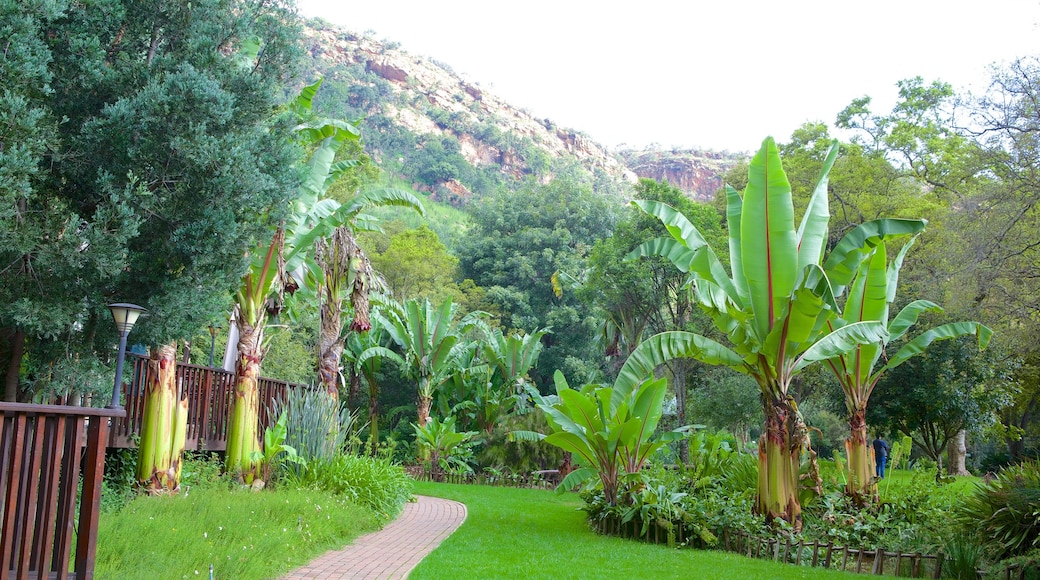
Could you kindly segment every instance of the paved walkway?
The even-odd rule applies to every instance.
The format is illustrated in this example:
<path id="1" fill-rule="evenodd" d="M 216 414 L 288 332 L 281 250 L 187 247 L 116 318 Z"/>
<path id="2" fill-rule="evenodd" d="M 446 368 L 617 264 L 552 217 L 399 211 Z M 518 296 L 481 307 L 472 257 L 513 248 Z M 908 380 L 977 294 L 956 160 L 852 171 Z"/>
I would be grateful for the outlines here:
<path id="1" fill-rule="evenodd" d="M 406 504 L 401 515 L 381 530 L 358 538 L 354 543 L 339 551 L 331 551 L 283 577 L 282 580 L 338 579 L 404 579 L 420 561 L 463 523 L 467 514 L 465 505 L 454 501 L 424 496 L 415 496 L 418 502 Z"/>

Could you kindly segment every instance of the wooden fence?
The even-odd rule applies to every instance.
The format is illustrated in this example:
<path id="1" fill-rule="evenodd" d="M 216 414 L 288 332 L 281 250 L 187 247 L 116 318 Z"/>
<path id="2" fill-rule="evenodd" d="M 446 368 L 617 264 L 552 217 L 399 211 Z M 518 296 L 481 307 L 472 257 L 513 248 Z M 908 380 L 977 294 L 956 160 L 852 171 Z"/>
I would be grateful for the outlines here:
<path id="1" fill-rule="evenodd" d="M 0 491 L 2 498 L 0 505 L 0 553 L 7 578 L 26 580 L 30 578 L 92 579 L 97 542 L 97 531 L 105 453 L 110 421 L 123 417 L 122 409 L 97 409 L 81 407 L 0 403 L 3 420 L 0 435 Z M 75 544 L 74 574 L 68 570 Z"/>
<path id="2" fill-rule="evenodd" d="M 188 398 L 188 420 L 185 449 L 192 450 L 224 450 L 226 446 L 226 437 L 229 408 L 233 400 L 234 374 L 220 369 L 182 363 L 177 363 L 176 378 L 180 391 Z M 134 369 L 130 385 L 125 385 L 123 402 L 126 412 L 125 418 L 114 421 L 108 446 L 119 448 L 136 447 L 136 441 L 141 431 L 148 366 L 148 358 L 138 355 L 128 355 L 127 362 Z M 260 402 L 260 423 L 262 428 L 269 426 L 268 408 L 274 399 L 283 397 L 289 388 L 307 388 L 306 386 L 265 378 L 259 380 Z"/>
<path id="3" fill-rule="evenodd" d="M 529 474 L 491 474 L 487 473 L 475 474 L 441 473 L 432 473 L 421 466 L 414 466 L 405 469 L 415 480 L 459 484 L 467 484 L 537 489 L 554 489 L 559 481 L 558 471 L 552 470 L 545 472 L 533 472 Z"/>
<path id="4" fill-rule="evenodd" d="M 725 529 L 719 548 L 751 558 L 771 560 L 787 564 L 825 568 L 865 574 L 920 578 L 941 578 L 946 557 L 943 553 L 934 554 L 894 552 L 881 549 L 856 548 L 815 541 L 784 539 L 754 536 L 742 531 L 731 532 Z M 607 517 L 592 524 L 598 533 L 655 543 L 668 543 L 672 545 L 682 545 L 690 538 L 682 523 L 673 523 L 670 530 L 656 524 L 643 533 L 641 521 L 621 522 L 619 518 Z M 978 570 L 978 577 L 995 577 L 1005 580 L 1023 580 L 1040 577 L 1040 568 L 1014 564 L 994 571 L 989 576 L 982 570 Z"/>

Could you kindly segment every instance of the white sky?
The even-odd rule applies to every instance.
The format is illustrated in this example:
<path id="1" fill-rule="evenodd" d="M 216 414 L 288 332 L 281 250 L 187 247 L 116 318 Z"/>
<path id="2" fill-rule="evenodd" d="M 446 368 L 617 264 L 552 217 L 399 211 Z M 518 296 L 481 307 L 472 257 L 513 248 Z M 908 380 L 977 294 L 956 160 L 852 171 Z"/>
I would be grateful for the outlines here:
<path id="1" fill-rule="evenodd" d="M 641 0 L 622 2 L 574 0 L 507 2 L 492 0 L 368 0 L 297 0 L 303 15 L 320 17 L 358 32 L 375 31 L 374 38 L 397 41 L 406 52 L 442 61 L 469 80 L 538 117 L 584 132 L 603 145 L 641 147 L 654 143 L 667 147 L 699 147 L 735 151 L 755 150 L 766 134 L 784 142 L 803 121 L 832 121 L 853 98 L 871 95 L 875 112 L 886 112 L 895 101 L 897 80 L 917 76 L 949 82 L 957 89 L 984 90 L 989 65 L 1040 52 L 1040 0 L 858 0 L 799 0 L 763 2 L 755 0 Z"/>

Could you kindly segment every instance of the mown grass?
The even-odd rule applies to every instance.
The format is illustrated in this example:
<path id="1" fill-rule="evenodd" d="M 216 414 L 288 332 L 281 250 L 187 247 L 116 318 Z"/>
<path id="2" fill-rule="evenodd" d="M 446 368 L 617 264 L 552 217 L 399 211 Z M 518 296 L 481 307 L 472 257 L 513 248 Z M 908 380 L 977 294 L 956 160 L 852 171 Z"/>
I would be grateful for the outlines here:
<path id="1" fill-rule="evenodd" d="M 214 578 L 240 580 L 276 578 L 291 569 L 301 566 L 329 549 L 342 547 L 361 534 L 377 529 L 385 523 L 369 510 L 357 506 L 341 497 L 322 491 L 283 489 L 258 493 L 214 487 L 168 497 L 138 497 L 120 511 L 101 515 L 95 573 L 98 578 L 140 579 L 151 578 L 208 578 L 210 564 L 214 566 Z"/>
<path id="2" fill-rule="evenodd" d="M 701 579 L 850 578 L 855 576 L 835 571 L 783 565 L 722 552 L 676 549 L 597 535 L 586 524 L 581 500 L 574 494 L 558 495 L 550 491 L 444 484 L 421 482 L 415 485 L 415 493 L 455 500 L 466 504 L 468 514 L 465 523 L 436 550 L 424 559 L 409 577 L 414 580 L 466 578 L 527 579 L 535 578 L 572 579 L 599 578 L 697 578 Z"/>

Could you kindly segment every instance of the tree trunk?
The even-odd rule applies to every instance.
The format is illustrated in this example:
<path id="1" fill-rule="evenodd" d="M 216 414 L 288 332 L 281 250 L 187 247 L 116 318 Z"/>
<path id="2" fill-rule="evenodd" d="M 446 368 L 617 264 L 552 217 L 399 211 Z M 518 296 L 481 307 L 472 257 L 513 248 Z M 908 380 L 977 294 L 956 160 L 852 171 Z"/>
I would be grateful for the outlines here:
<path id="1" fill-rule="evenodd" d="M 17 402 L 20 389 L 20 372 L 22 359 L 24 354 L 25 334 L 23 330 L 14 327 L 10 342 L 10 356 L 6 370 L 4 395 L 3 400 L 6 402 Z"/>
<path id="2" fill-rule="evenodd" d="M 948 445 L 949 467 L 948 471 L 950 476 L 968 476 L 972 474 L 966 469 L 966 430 L 960 430 Z"/>
<path id="3" fill-rule="evenodd" d="M 420 394 L 417 403 L 417 417 L 418 425 L 424 426 L 429 422 L 430 416 L 430 411 L 432 404 L 432 397 Z"/>
<path id="4" fill-rule="evenodd" d="M 182 458 L 184 449 L 187 423 L 187 397 L 179 398 L 176 382 L 176 344 L 169 344 L 151 349 L 146 380 L 141 439 L 138 452 L 137 478 L 140 485 L 150 493 L 178 493 Z"/>
<path id="5" fill-rule="evenodd" d="M 330 301 L 330 297 L 326 295 L 325 300 L 320 309 L 319 357 L 318 372 L 320 385 L 329 395 L 338 399 L 339 390 L 338 390 L 340 362 L 345 343 L 341 338 L 340 334 L 341 312 L 342 304 L 337 297 L 331 298 L 336 300 L 335 304 Z"/>
<path id="6" fill-rule="evenodd" d="M 878 491 L 876 483 L 876 462 L 867 435 L 867 427 L 865 419 L 865 409 L 856 409 L 849 417 L 850 435 L 846 440 L 845 444 L 847 455 L 849 477 L 846 487 L 846 494 L 856 505 L 861 507 L 878 500 Z"/>
<path id="7" fill-rule="evenodd" d="M 231 473 L 243 484 L 250 485 L 259 477 L 259 465 L 253 458 L 253 454 L 260 451 L 259 435 L 259 401 L 258 382 L 260 375 L 262 356 L 261 345 L 263 330 L 263 320 L 255 328 L 242 320 L 236 320 L 239 335 L 235 382 L 234 400 L 230 408 L 225 459 L 226 470 Z"/>
<path id="8" fill-rule="evenodd" d="M 673 386 L 676 397 L 676 413 L 678 426 L 682 426 L 686 425 L 686 398 L 687 359 L 678 359 L 673 361 Z M 689 462 L 689 439 L 685 437 L 679 440 L 679 459 L 682 465 L 687 465 Z"/>
<path id="9" fill-rule="evenodd" d="M 799 419 L 790 399 L 776 400 L 766 395 L 763 399 L 765 418 L 765 429 L 759 440 L 759 470 L 758 493 L 756 499 L 756 512 L 765 517 L 767 521 L 782 519 L 789 523 L 797 534 L 802 528 L 801 508 L 799 498 L 799 466 L 805 435 L 799 427 Z"/>

